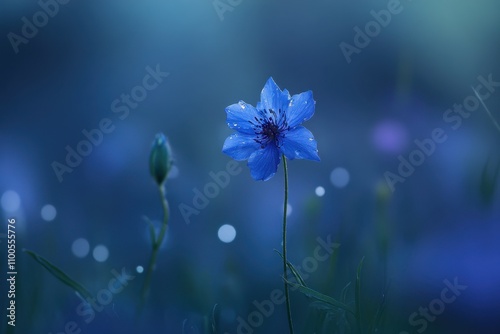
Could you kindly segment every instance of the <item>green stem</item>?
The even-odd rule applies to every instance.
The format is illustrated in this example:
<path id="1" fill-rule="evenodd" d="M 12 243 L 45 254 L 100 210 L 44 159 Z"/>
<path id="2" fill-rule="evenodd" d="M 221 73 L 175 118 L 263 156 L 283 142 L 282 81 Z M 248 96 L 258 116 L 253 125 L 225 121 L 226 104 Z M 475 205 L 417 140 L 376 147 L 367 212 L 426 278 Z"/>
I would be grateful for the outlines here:
<path id="1" fill-rule="evenodd" d="M 286 233 L 287 215 L 288 193 L 288 172 L 286 158 L 284 154 L 282 156 L 284 168 L 284 189 L 285 187 L 284 196 L 284 205 L 283 228 L 283 234 L 282 247 L 283 261 L 284 283 L 285 294 L 287 310 L 287 314 L 290 333 L 293 334 L 293 325 L 292 321 L 290 300 L 289 293 L 289 287 L 286 281 L 287 279 L 287 264 L 286 241 Z"/>
<path id="2" fill-rule="evenodd" d="M 165 189 L 163 185 L 159 185 L 159 190 L 161 198 L 164 215 L 163 218 L 163 222 L 158 236 L 153 242 L 152 248 L 152 252 L 146 273 L 144 284 L 141 291 L 141 301 L 139 310 L 139 314 L 141 314 L 145 304 L 146 299 L 149 293 L 151 280 L 153 271 L 155 267 L 159 249 L 163 242 L 167 228 L 169 216 L 169 207 L 168 202 L 166 198 Z"/>

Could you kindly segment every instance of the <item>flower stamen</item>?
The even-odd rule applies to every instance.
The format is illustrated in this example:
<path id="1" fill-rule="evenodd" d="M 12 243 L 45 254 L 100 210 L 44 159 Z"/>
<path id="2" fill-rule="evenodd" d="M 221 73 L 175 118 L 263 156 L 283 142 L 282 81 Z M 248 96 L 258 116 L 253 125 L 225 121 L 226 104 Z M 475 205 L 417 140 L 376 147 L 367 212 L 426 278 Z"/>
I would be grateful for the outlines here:
<path id="1" fill-rule="evenodd" d="M 278 113 L 272 109 L 267 110 L 261 110 L 260 112 L 261 118 L 254 117 L 256 123 L 249 121 L 250 125 L 251 123 L 254 131 L 256 135 L 255 141 L 260 144 L 261 148 L 265 148 L 269 143 L 274 143 L 278 148 L 281 147 L 281 142 L 286 136 L 286 132 L 289 128 L 286 118 L 286 114 L 279 108 Z"/>

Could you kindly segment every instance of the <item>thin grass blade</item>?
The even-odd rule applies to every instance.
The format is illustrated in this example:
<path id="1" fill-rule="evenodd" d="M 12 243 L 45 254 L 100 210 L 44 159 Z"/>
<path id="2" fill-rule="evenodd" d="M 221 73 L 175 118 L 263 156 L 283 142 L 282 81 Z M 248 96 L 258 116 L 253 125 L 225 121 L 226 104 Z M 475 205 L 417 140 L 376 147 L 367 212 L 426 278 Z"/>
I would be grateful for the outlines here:
<path id="1" fill-rule="evenodd" d="M 29 255 L 37 262 L 41 265 L 50 273 L 54 276 L 60 281 L 71 288 L 82 296 L 85 300 L 93 298 L 92 294 L 82 285 L 71 278 L 64 272 L 56 266 L 41 256 L 34 252 L 29 250 L 24 249 L 23 251 Z"/>

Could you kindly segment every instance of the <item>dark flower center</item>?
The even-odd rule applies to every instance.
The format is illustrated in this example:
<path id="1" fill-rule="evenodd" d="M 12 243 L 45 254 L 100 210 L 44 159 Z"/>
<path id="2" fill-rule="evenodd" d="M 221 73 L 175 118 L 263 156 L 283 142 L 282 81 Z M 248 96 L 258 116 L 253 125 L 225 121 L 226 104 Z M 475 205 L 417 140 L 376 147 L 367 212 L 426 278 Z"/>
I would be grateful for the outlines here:
<path id="1" fill-rule="evenodd" d="M 260 117 L 255 117 L 255 121 L 249 121 L 253 126 L 256 136 L 255 141 L 260 144 L 261 148 L 266 147 L 269 143 L 273 142 L 277 147 L 281 147 L 281 142 L 285 137 L 286 133 L 289 129 L 289 127 L 286 119 L 286 115 L 280 108 L 277 113 L 272 109 L 260 111 Z"/>

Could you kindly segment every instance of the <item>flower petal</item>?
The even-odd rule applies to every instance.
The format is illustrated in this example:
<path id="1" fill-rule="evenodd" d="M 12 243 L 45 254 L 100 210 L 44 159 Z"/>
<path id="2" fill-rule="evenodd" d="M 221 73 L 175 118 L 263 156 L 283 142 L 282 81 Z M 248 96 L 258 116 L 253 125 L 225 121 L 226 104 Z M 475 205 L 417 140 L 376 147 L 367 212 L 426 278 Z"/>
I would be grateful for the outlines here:
<path id="1" fill-rule="evenodd" d="M 285 138 L 281 141 L 281 145 L 280 149 L 282 153 L 284 153 L 287 158 L 291 160 L 296 159 L 306 159 L 311 160 L 320 161 L 317 148 L 317 143 L 313 136 L 311 132 L 304 127 L 303 126 L 299 126 L 287 132 Z"/>
<path id="2" fill-rule="evenodd" d="M 251 154 L 260 149 L 260 144 L 254 141 L 255 135 L 248 135 L 237 133 L 230 136 L 225 140 L 222 151 L 231 157 L 235 160 L 239 161 L 248 159 L 251 155 Z"/>
<path id="3" fill-rule="evenodd" d="M 229 106 L 225 109 L 227 114 L 227 124 L 230 128 L 246 134 L 254 134 L 253 125 L 249 122 L 251 121 L 255 122 L 255 117 L 259 117 L 259 112 L 253 106 L 242 101 L 238 103 Z"/>
<path id="4" fill-rule="evenodd" d="M 275 145 L 270 144 L 263 148 L 258 150 L 251 155 L 248 161 L 248 165 L 251 172 L 251 176 L 256 180 L 262 180 L 266 181 L 270 179 L 276 172 L 281 159 L 279 151 Z"/>
<path id="5" fill-rule="evenodd" d="M 315 100 L 314 102 L 312 91 L 309 91 L 298 94 L 292 96 L 290 101 L 286 110 L 286 114 L 288 125 L 293 128 L 299 125 L 303 122 L 308 120 L 314 115 L 315 109 Z"/>
<path id="6" fill-rule="evenodd" d="M 273 111 L 284 110 L 287 106 L 290 100 L 290 96 L 287 90 L 281 91 L 271 76 L 266 83 L 261 93 L 261 100 L 258 104 L 260 110 L 264 109 L 267 110 L 272 109 Z"/>

